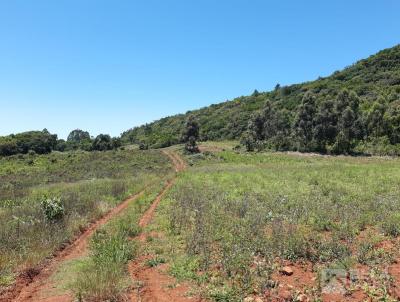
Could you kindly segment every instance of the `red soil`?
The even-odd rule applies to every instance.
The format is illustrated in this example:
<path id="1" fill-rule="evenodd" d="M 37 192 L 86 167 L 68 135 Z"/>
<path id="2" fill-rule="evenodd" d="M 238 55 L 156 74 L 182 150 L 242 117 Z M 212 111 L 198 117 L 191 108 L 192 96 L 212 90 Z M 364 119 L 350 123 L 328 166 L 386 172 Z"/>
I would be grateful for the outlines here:
<path id="1" fill-rule="evenodd" d="M 134 261 L 129 266 L 129 270 L 132 280 L 135 280 L 137 284 L 136 289 L 131 292 L 130 301 L 135 302 L 152 302 L 156 301 L 165 302 L 173 302 L 200 301 L 199 298 L 188 297 L 187 294 L 190 290 L 189 284 L 176 284 L 176 280 L 167 274 L 167 265 L 160 265 L 156 267 L 150 267 L 146 265 L 147 260 L 151 258 L 149 255 L 140 257 Z M 146 226 L 151 222 L 155 211 L 162 198 L 173 184 L 175 179 L 172 179 L 166 186 L 140 220 L 139 224 L 142 228 Z M 176 172 L 179 172 L 185 169 L 186 165 L 182 159 L 175 153 L 168 151 L 164 151 L 170 158 L 174 164 Z M 137 238 L 140 242 L 144 242 L 147 236 L 147 233 L 143 233 Z"/>
<path id="2" fill-rule="evenodd" d="M 167 274 L 168 266 L 164 264 L 156 267 L 150 267 L 146 265 L 146 261 L 152 257 L 149 256 L 144 256 L 139 258 L 131 264 L 129 268 L 132 278 L 137 281 L 136 289 L 131 294 L 130 301 L 135 302 L 152 302 L 156 301 L 163 302 L 179 302 L 194 301 L 192 302 L 203 301 L 197 297 L 189 297 L 188 293 L 190 290 L 190 286 L 184 283 L 178 284 L 175 279 Z"/>

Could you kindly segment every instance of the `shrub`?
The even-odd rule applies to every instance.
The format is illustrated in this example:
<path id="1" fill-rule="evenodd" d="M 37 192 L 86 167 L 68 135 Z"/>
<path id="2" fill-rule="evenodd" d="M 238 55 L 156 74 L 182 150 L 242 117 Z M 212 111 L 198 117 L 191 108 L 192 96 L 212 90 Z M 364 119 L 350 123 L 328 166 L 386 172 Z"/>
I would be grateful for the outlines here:
<path id="1" fill-rule="evenodd" d="M 61 199 L 57 197 L 53 198 L 45 198 L 41 201 L 41 205 L 43 212 L 45 216 L 48 221 L 57 221 L 63 218 L 64 214 L 64 207 L 61 202 Z"/>
<path id="2" fill-rule="evenodd" d="M 142 142 L 139 144 L 139 149 L 142 150 L 147 150 L 149 148 L 148 144 L 146 144 Z"/>

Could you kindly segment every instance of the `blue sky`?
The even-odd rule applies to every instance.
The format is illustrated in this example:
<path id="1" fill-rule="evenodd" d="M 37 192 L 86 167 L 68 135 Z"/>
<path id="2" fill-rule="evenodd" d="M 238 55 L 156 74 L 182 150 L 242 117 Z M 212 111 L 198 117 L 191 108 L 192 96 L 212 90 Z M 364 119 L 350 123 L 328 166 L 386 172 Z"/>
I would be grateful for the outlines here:
<path id="1" fill-rule="evenodd" d="M 400 43 L 400 1 L 396 0 L 274 1 L 240 0 L 145 0 L 139 1 L 65 0 L 0 0 L 0 135 L 45 128 L 63 138 L 74 128 L 88 130 L 93 136 L 103 132 L 118 135 L 126 129 L 166 116 L 252 93 L 255 88 L 261 91 L 271 90 L 277 82 L 283 85 L 315 79 L 347 66 L 380 50 Z"/>

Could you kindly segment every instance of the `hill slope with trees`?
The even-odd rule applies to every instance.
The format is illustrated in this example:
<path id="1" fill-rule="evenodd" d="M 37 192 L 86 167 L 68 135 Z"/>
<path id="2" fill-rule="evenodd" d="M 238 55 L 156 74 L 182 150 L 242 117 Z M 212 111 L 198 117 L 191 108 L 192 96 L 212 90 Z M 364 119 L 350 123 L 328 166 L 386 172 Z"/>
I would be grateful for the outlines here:
<path id="1" fill-rule="evenodd" d="M 277 85 L 273 91 L 261 93 L 255 90 L 251 96 L 243 96 L 236 99 L 174 116 L 163 118 L 152 123 L 130 129 L 122 134 L 122 141 L 126 143 L 141 143 L 153 148 L 169 146 L 181 142 L 181 134 L 188 116 L 192 116 L 198 121 L 200 128 L 200 140 L 214 140 L 241 139 L 249 150 L 268 148 L 283 150 L 313 151 L 339 153 L 359 152 L 385 154 L 398 153 L 400 140 L 400 44 L 373 55 L 329 76 L 312 81 L 288 86 Z"/>

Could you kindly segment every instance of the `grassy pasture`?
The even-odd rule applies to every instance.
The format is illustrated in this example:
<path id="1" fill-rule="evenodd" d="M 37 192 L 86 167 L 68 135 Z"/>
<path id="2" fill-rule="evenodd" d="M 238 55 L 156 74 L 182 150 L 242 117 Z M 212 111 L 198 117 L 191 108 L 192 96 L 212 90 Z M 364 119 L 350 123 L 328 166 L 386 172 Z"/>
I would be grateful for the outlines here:
<path id="1" fill-rule="evenodd" d="M 32 268 L 57 249 L 63 243 L 69 240 L 90 222 L 98 218 L 125 198 L 151 184 L 157 182 L 173 170 L 168 159 L 158 151 L 119 150 L 103 152 L 88 152 L 54 153 L 47 155 L 20 155 L 0 159 L 0 287 L 11 283 L 16 271 Z M 41 201 L 47 198 L 59 198 L 63 209 L 63 216 L 55 221 L 47 219 Z"/>
<path id="2" fill-rule="evenodd" d="M 347 269 L 361 265 L 371 268 L 381 269 L 391 264 L 398 255 L 398 244 L 397 237 L 400 233 L 400 160 L 391 158 L 365 157 L 332 157 L 312 155 L 269 153 L 238 153 L 231 151 L 215 151 L 187 157 L 191 167 L 181 175 L 165 201 L 160 208 L 154 229 L 163 229 L 167 235 L 166 239 L 156 239 L 151 244 L 154 251 L 170 262 L 171 273 L 179 279 L 194 279 L 203 287 L 206 295 L 214 301 L 240 301 L 248 295 L 255 292 L 259 293 L 275 285 L 272 276 L 284 261 L 311 263 L 316 276 L 323 268 L 342 268 Z M 390 248 L 381 249 L 381 242 L 391 242 Z M 314 288 L 315 299 L 320 293 L 320 288 Z"/>

